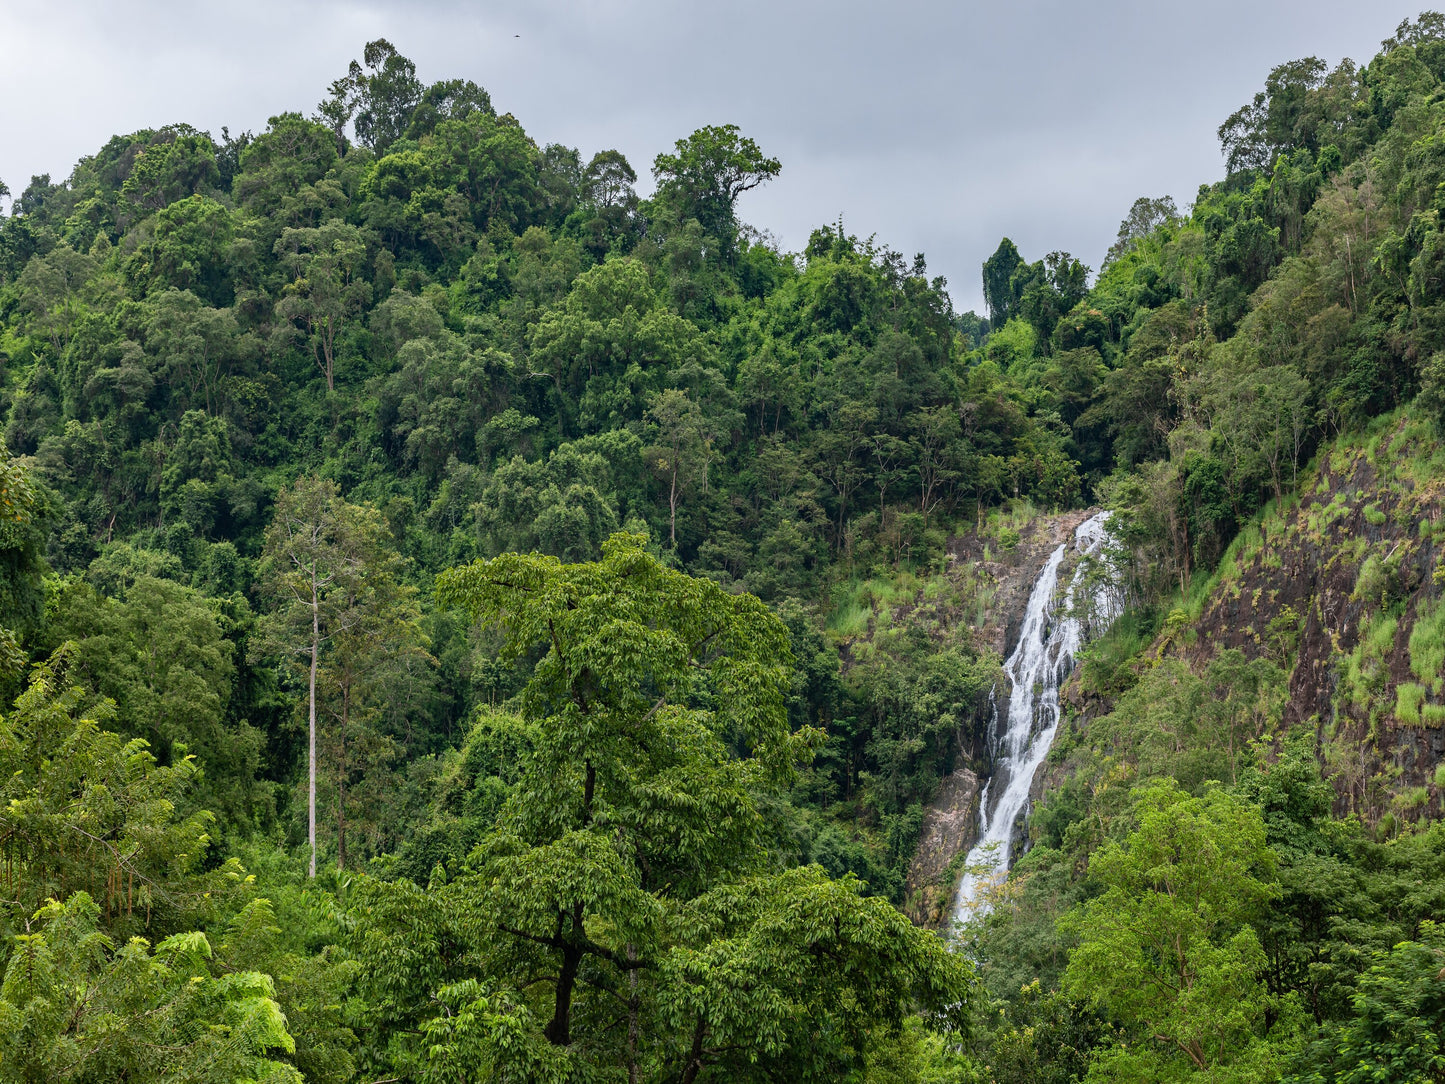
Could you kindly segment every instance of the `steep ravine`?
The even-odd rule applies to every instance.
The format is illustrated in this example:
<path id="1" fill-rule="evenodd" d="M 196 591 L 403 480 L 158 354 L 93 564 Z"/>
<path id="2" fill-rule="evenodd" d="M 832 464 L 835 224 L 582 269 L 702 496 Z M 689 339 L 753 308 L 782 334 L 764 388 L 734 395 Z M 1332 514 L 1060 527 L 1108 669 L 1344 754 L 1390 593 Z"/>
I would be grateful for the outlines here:
<path id="1" fill-rule="evenodd" d="M 949 559 L 992 593 L 977 631 L 980 641 L 1006 659 L 1015 648 L 1030 593 L 1054 550 L 1072 539 L 1079 526 L 1099 511 L 1092 509 L 1037 517 L 1020 529 L 1016 543 L 1005 548 L 976 532 L 954 538 L 949 544 Z M 918 923 L 941 926 L 949 920 L 963 859 L 977 841 L 979 794 L 991 768 L 988 749 L 969 749 L 971 756 L 944 779 L 934 800 L 926 810 L 920 836 L 908 875 L 906 912 Z"/>
<path id="2" fill-rule="evenodd" d="M 1167 658 L 1181 659 L 1201 675 L 1222 651 L 1237 650 L 1247 659 L 1267 659 L 1286 672 L 1287 693 L 1281 718 L 1267 738 L 1273 743 L 1286 731 L 1311 733 L 1323 775 L 1334 787 L 1336 816 L 1358 815 L 1367 825 L 1389 835 L 1399 823 L 1441 817 L 1445 799 L 1445 446 L 1429 425 L 1405 410 L 1376 420 L 1370 430 L 1323 447 L 1290 494 L 1244 527 L 1207 583 L 1192 585 L 1191 601 L 1160 615 L 1160 632 L 1132 666 L 1137 676 Z M 1092 721 L 1112 711 L 1113 703 L 1084 691 L 1075 680 L 1065 690 L 1070 729 L 1085 739 Z M 1075 767 L 1066 756 L 1040 777 L 1044 788 L 1059 786 Z"/>
<path id="3" fill-rule="evenodd" d="M 1288 696 L 1280 726 L 1312 730 L 1322 770 L 1336 791 L 1336 815 L 1358 814 L 1367 824 L 1389 831 L 1393 822 L 1445 815 L 1445 445 L 1428 425 L 1404 411 L 1377 421 L 1370 432 L 1325 447 L 1298 480 L 1296 492 L 1247 523 L 1193 603 L 1162 616 L 1160 634 L 1134 665 L 1149 668 L 1162 657 L 1179 657 L 1201 673 L 1222 650 L 1237 649 L 1247 658 L 1269 658 L 1288 673 Z M 926 816 L 908 880 L 908 911 L 915 921 L 938 926 L 949 919 L 948 903 L 965 854 L 976 843 L 978 800 L 990 766 L 977 749 L 973 760 L 946 779 Z M 997 588 L 980 633 L 1005 657 L 1013 649 L 1030 589 L 1050 553 L 1091 511 L 1039 518 L 1024 530 L 1016 550 L 1001 560 L 974 535 L 954 540 L 956 560 L 972 562 Z M 1066 726 L 1079 729 L 1112 710 L 1111 702 L 1083 694 L 1075 680 L 1064 687 Z M 1036 772 L 1030 799 L 1061 783 L 1072 771 L 1067 757 Z"/>
<path id="4" fill-rule="evenodd" d="M 1077 655 L 1087 641 L 1107 630 L 1123 606 L 1123 595 L 1110 578 L 1090 579 L 1088 559 L 1107 560 L 1109 512 L 1100 512 L 1082 523 L 1069 540 L 1056 547 L 1035 581 L 1022 620 L 1018 641 L 1004 665 L 1005 684 L 996 693 L 996 720 L 990 731 L 992 773 L 979 793 L 979 841 L 966 857 L 963 876 L 956 891 L 952 919 L 963 922 L 980 914 L 989 907 L 990 886 L 1006 875 L 1019 843 L 1026 840 L 1020 825 L 1028 813 L 1036 777 L 1042 769 L 1063 716 L 1059 690 L 1074 668 Z"/>

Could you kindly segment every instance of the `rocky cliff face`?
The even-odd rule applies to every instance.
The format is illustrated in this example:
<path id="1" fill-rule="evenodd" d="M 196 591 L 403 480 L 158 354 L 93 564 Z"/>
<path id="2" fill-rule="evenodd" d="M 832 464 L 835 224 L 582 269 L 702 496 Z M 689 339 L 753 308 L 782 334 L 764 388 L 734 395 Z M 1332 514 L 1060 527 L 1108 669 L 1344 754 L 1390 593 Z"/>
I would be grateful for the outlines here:
<path id="1" fill-rule="evenodd" d="M 1098 512 L 1098 508 L 1036 517 L 1021 527 L 1011 545 L 1001 544 L 997 538 L 974 532 L 953 538 L 948 545 L 949 558 L 957 568 L 966 570 L 978 581 L 978 589 L 990 596 L 982 624 L 976 627 L 980 642 L 993 648 L 1001 658 L 1007 657 L 1017 639 L 1020 621 L 1034 583 L 1047 558 L 1057 546 L 1069 540 L 1080 524 Z"/>
<path id="2" fill-rule="evenodd" d="M 908 874 L 906 911 L 915 922 L 938 927 L 949 920 L 955 885 L 961 872 L 957 867 L 974 843 L 977 831 L 980 782 L 976 773 L 961 766 L 943 779 L 936 798 L 926 811 L 918 845 Z"/>
<path id="3" fill-rule="evenodd" d="M 1280 728 L 1312 730 L 1323 774 L 1336 789 L 1335 815 L 1357 814 L 1369 825 L 1391 829 L 1394 823 L 1441 816 L 1445 783 L 1445 471 L 1445 447 L 1430 427 L 1404 411 L 1377 420 L 1371 431 L 1323 448 L 1292 494 L 1241 532 L 1192 606 L 1168 612 L 1157 638 L 1132 666 L 1137 675 L 1165 658 L 1183 659 L 1200 675 L 1223 650 L 1238 650 L 1248 659 L 1268 659 L 1287 674 L 1287 696 Z M 1114 707 L 1108 699 L 1085 691 L 1077 680 L 1066 689 L 1072 733 L 1081 734 Z M 1060 760 L 1047 766 L 1043 789 L 1060 786 L 1073 767 Z"/>
<path id="4" fill-rule="evenodd" d="M 956 574 L 967 578 L 974 593 L 989 600 L 975 629 L 978 642 L 1005 658 L 1017 640 L 1020 621 L 1032 587 L 1051 552 L 1073 536 L 1073 532 L 1098 509 L 1035 517 L 1017 528 L 1017 533 L 989 534 L 974 532 L 951 539 L 948 552 Z M 961 766 L 943 780 L 937 796 L 928 807 L 907 880 L 907 913 L 918 923 L 937 926 L 947 923 L 963 857 L 977 840 L 978 798 L 983 781 L 978 771 Z M 986 774 L 988 768 L 988 751 L 979 740 L 970 751 L 973 765 Z"/>
<path id="5" fill-rule="evenodd" d="M 1314 465 L 1299 478 L 1296 491 L 1242 532 L 1192 606 L 1168 613 L 1154 642 L 1133 665 L 1142 670 L 1164 656 L 1183 659 L 1200 672 L 1225 649 L 1272 661 L 1288 674 L 1288 697 L 1281 726 L 1312 729 L 1322 768 L 1336 790 L 1336 815 L 1357 814 L 1371 826 L 1445 815 L 1445 455 L 1445 443 L 1406 411 L 1379 420 L 1370 432 L 1321 450 Z M 959 537 L 949 547 L 956 569 L 992 595 L 976 634 L 1003 657 L 1012 647 L 1031 586 L 1047 556 L 1089 512 L 1035 518 L 1004 546 L 976 534 Z M 917 922 L 945 923 L 960 862 L 975 839 L 978 791 L 988 772 L 986 749 L 974 749 L 973 769 L 953 772 L 928 810 L 908 881 L 908 912 Z M 1073 715 L 1066 725 L 1078 733 L 1113 708 L 1109 700 L 1082 692 L 1075 681 L 1065 693 Z M 1053 759 L 1036 776 L 1032 796 L 1062 784 L 1071 769 L 1067 759 Z"/>
<path id="6" fill-rule="evenodd" d="M 1356 812 L 1373 824 L 1387 815 L 1409 819 L 1442 813 L 1439 769 L 1445 762 L 1445 535 L 1445 450 L 1428 427 L 1404 413 L 1380 420 L 1371 435 L 1321 451 L 1314 468 L 1300 480 L 1299 492 L 1242 535 L 1225 559 L 1198 618 L 1168 648 L 1199 665 L 1227 647 L 1274 660 L 1289 670 L 1289 694 L 1283 725 L 1314 727 L 1322 762 L 1338 793 L 1337 814 Z"/>

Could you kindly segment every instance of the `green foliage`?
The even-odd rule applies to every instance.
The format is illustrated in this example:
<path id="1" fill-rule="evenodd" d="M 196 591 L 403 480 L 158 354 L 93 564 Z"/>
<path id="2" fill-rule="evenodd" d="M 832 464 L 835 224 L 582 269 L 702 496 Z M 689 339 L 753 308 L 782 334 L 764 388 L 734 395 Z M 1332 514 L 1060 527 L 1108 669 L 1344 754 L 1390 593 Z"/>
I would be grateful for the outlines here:
<path id="1" fill-rule="evenodd" d="M 276 253 L 290 278 L 276 307 L 277 324 L 273 335 L 284 341 L 305 343 L 325 378 L 328 392 L 334 390 L 337 365 L 347 323 L 371 298 L 371 286 L 359 275 L 365 255 L 364 235 L 353 225 L 334 221 L 317 228 L 284 229 L 276 243 Z"/>
<path id="2" fill-rule="evenodd" d="M 115 702 L 115 724 L 158 749 L 166 760 L 182 759 L 191 749 L 206 772 L 194 793 L 196 803 L 242 826 L 265 809 L 265 791 L 257 785 L 261 735 L 244 720 L 233 720 L 227 708 L 234 678 L 233 645 L 225 636 L 217 609 L 191 588 L 143 573 L 129 582 L 117 598 L 106 598 L 84 581 L 73 583 L 56 601 L 50 630 L 57 639 L 71 640 L 70 677 Z"/>
<path id="3" fill-rule="evenodd" d="M 523 723 L 489 723 L 474 734 L 466 770 L 478 797 L 457 796 L 463 808 L 482 809 L 497 778 L 506 798 L 466 862 L 437 868 L 426 891 L 411 882 L 364 882 L 353 941 L 366 978 L 361 988 L 377 1064 L 432 1080 L 460 1072 L 521 1079 L 561 1078 L 622 1063 L 650 1078 L 714 1066 L 732 1078 L 826 1079 L 863 1063 L 876 1024 L 899 1028 L 910 1005 L 941 1013 L 956 1028 L 966 1023 L 970 967 L 880 899 L 862 897 L 853 880 L 832 881 L 816 866 L 769 872 L 759 835 L 758 791 L 786 781 L 818 737 L 812 728 L 789 732 L 784 704 L 789 645 L 784 626 L 758 602 L 661 567 L 634 536 L 615 535 L 598 563 L 563 565 L 552 557 L 508 555 L 450 571 L 439 580 L 440 598 L 501 627 L 507 654 L 541 653 L 519 702 Z M 510 781 L 492 773 L 508 770 L 485 751 L 500 738 L 521 756 Z M 557 976 L 544 990 L 535 985 L 539 972 Z M 461 956 L 441 949 L 446 942 L 467 946 Z"/>
<path id="4" fill-rule="evenodd" d="M 852 738 L 848 748 L 833 755 L 845 755 L 868 782 L 870 798 L 882 812 L 898 813 L 912 802 L 927 800 L 959 751 L 959 734 L 968 732 L 982 713 L 989 689 L 998 681 L 997 658 L 951 647 L 922 653 L 916 644 L 890 645 L 860 663 L 849 673 L 844 686 L 850 697 L 838 730 Z M 839 780 L 847 790 L 847 779 Z"/>
<path id="5" fill-rule="evenodd" d="M 4 781 L 3 846 L 9 877 L 3 900 L 3 921 L 10 932 L 20 931 L 48 899 L 64 899 L 85 892 L 113 933 L 126 936 L 148 930 L 164 932 L 207 916 L 242 876 L 233 860 L 207 871 L 208 830 L 214 815 L 202 810 L 183 817 L 177 810 L 200 769 L 192 756 L 177 756 L 170 765 L 158 765 L 141 738 L 126 739 L 104 727 L 114 719 L 114 706 L 106 700 L 98 703 L 74 682 L 73 648 L 65 647 L 35 671 L 12 711 L 0 719 L 0 752 Z"/>
<path id="6" fill-rule="evenodd" d="M 1436 352 L 1421 368 L 1421 385 L 1416 400 L 1416 406 L 1424 415 L 1432 420 L 1438 432 L 1445 436 L 1445 352 Z"/>
<path id="7" fill-rule="evenodd" d="M 63 904 L 52 901 L 39 911 L 28 933 L 17 936 L 0 989 L 0 1070 L 8 1081 L 25 1082 L 99 1080 L 230 1082 L 241 1079 L 280 1084 L 300 1084 L 301 1073 L 275 1056 L 295 1052 L 271 977 L 255 971 L 231 971 L 217 977 L 210 969 L 214 949 L 203 932 L 173 934 L 152 947 L 138 936 L 119 948 L 98 926 L 100 906 L 82 891 Z"/>
<path id="8" fill-rule="evenodd" d="M 1408 725 L 1419 725 L 1421 718 L 1421 706 L 1427 692 L 1424 687 L 1414 683 L 1404 682 L 1396 687 L 1395 717 Z"/>
<path id="9" fill-rule="evenodd" d="M 1229 173 L 1180 212 L 1168 198 L 1135 201 L 1097 278 L 1067 252 L 1027 258 L 1006 238 L 982 268 L 989 321 L 957 312 L 925 263 L 825 224 L 793 255 L 741 220 L 739 199 L 782 169 L 734 125 L 700 128 L 654 159 L 655 196 L 641 201 L 625 156 L 538 143 L 469 80 L 431 82 L 385 38 L 369 42 L 308 120 L 290 111 L 235 139 L 176 125 L 114 137 L 59 183 L 35 177 L 0 221 L 0 394 L 8 453 L 0 477 L 0 678 L 17 688 L 28 661 L 53 654 L 1 726 L 11 742 L 6 952 L 48 959 L 50 988 L 5 1010 L 4 1076 L 148 1079 L 570 1079 L 637 1068 L 636 1079 L 1269 1079 L 1284 1071 L 1303 1012 L 1319 1029 L 1293 1070 L 1312 1080 L 1434 1072 L 1427 960 L 1441 915 L 1435 729 L 1445 723 L 1437 501 L 1445 281 L 1440 215 L 1445 20 L 1428 12 L 1399 28 L 1367 65 L 1286 62 L 1219 131 Z M 1094 503 L 1110 506 L 1132 612 L 1088 651 L 1022 860 L 970 948 L 995 1003 L 964 1042 L 969 967 L 896 916 L 925 805 L 947 771 L 986 760 L 981 707 L 997 666 L 968 628 L 998 621 L 987 586 L 949 560 L 977 541 L 987 564 L 1025 560 L 1034 515 Z M 1197 635 L 1203 607 L 1281 560 L 1280 534 L 1296 506 L 1329 586 L 1313 598 L 1259 599 L 1236 652 Z M 1346 577 L 1335 717 L 1314 725 L 1286 710 L 1287 674 L 1305 682 L 1340 576 Z M 319 811 L 340 867 L 312 878 L 286 848 Z M 1186 949 L 1193 985 L 1166 995 L 1141 979 Z M 488 619 L 480 630 L 433 604 L 433 575 L 444 594 Z M 251 898 L 231 857 L 244 851 L 269 895 Z M 1333 566 L 1327 547 L 1357 524 L 1364 536 Z M 1368 743 L 1397 739 L 1394 759 L 1371 768 Z M 1385 821 L 1334 821 L 1331 799 Z"/>
<path id="10" fill-rule="evenodd" d="M 1274 856 L 1266 845 L 1264 824 L 1258 813 L 1217 787 L 1196 799 L 1168 785 L 1157 785 L 1140 793 L 1133 813 L 1138 826 L 1122 844 L 1109 843 L 1091 858 L 1090 874 L 1103 888 L 1102 894 L 1069 916 L 1065 926 L 1080 938 L 1065 972 L 1065 988 L 1075 998 L 1102 1007 L 1138 1036 L 1136 1041 L 1107 1052 L 1090 1071 L 1090 1079 L 1162 1079 L 1176 1075 L 1181 1065 L 1204 1073 L 1225 1065 L 1248 1074 L 1262 1074 L 1277 1057 L 1264 1040 L 1280 1007 L 1261 981 L 1267 958 L 1250 923 L 1280 891 L 1274 879 Z"/>
<path id="11" fill-rule="evenodd" d="M 1251 744 L 1272 732 L 1282 713 L 1286 689 L 1284 672 L 1266 659 L 1247 659 L 1240 651 L 1222 652 L 1201 676 L 1180 660 L 1166 659 L 1146 670 L 1118 700 L 1114 711 L 1088 731 L 1089 754 L 1079 753 L 1089 775 L 1106 778 L 1121 761 L 1144 780 L 1168 776 L 1194 792 L 1210 779 L 1235 782 L 1252 757 Z"/>
<path id="12" fill-rule="evenodd" d="M 907 1020 L 903 1029 L 897 1036 L 884 1036 L 876 1044 L 870 1055 L 867 1067 L 860 1079 L 872 1084 L 971 1084 L 984 1079 L 980 1066 L 951 1041 L 952 1037 L 930 1029 L 919 1017 Z"/>
<path id="13" fill-rule="evenodd" d="M 15 637 L 33 631 L 41 616 L 41 577 L 48 570 L 43 555 L 43 521 L 47 508 L 44 494 L 36 490 L 29 473 L 6 454 L 0 453 L 0 627 L 8 646 L 0 654 L 0 672 L 13 680 L 22 665 L 14 645 Z"/>
<path id="14" fill-rule="evenodd" d="M 261 624 L 254 650 L 274 653 L 287 661 L 298 683 L 305 681 L 308 743 L 306 807 L 312 876 L 316 867 L 318 789 L 335 813 L 337 869 L 346 867 L 348 817 L 373 851 L 395 831 L 389 821 L 403 811 L 387 809 L 378 792 L 390 783 L 387 770 L 405 751 L 386 715 L 405 716 L 430 694 L 430 657 L 416 602 L 416 589 L 404 582 L 402 565 L 374 509 L 345 502 L 330 481 L 306 476 L 280 495 L 258 571 L 261 585 L 274 607 Z"/>
<path id="15" fill-rule="evenodd" d="M 753 139 L 741 135 L 736 125 L 703 127 L 684 140 L 677 140 L 674 154 L 659 154 L 654 161 L 653 173 L 659 184 L 659 198 L 675 202 L 679 213 L 697 220 L 710 235 L 728 246 L 736 232 L 735 204 L 741 194 L 778 175 L 782 166 L 777 159 L 765 157 Z"/>
<path id="16" fill-rule="evenodd" d="M 1045 993 L 1037 980 L 1022 987 L 1016 1000 L 1000 1008 L 987 1041 L 985 1057 L 990 1079 L 998 1084 L 1066 1084 L 1083 1079 L 1088 1071 L 1092 1053 L 1111 1039 L 1110 1030 L 1099 1016 L 1055 990 Z"/>
<path id="17" fill-rule="evenodd" d="M 1445 688 L 1445 607 L 1438 599 L 1421 606 L 1415 617 L 1408 641 L 1411 671 L 1420 681 L 1428 683 L 1433 693 L 1438 697 Z"/>
<path id="18" fill-rule="evenodd" d="M 1360 979 L 1352 1020 L 1331 1028 L 1313 1044 L 1306 1059 L 1307 1071 L 1296 1079 L 1303 1081 L 1436 1080 L 1445 1074 L 1445 1048 L 1441 1048 L 1445 1027 L 1445 984 L 1440 977 L 1445 968 L 1445 940 L 1435 922 L 1423 922 L 1417 936 L 1376 954 L 1370 968 Z"/>

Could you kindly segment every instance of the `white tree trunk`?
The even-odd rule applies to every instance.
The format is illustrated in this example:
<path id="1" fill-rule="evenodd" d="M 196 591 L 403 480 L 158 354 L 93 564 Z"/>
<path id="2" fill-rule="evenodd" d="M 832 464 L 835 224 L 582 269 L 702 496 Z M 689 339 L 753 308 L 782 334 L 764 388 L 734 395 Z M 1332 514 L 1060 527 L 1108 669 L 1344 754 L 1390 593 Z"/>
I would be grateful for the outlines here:
<path id="1" fill-rule="evenodd" d="M 313 569 L 313 592 L 312 599 L 313 621 L 313 634 L 311 646 L 309 681 L 308 816 L 308 837 L 310 849 L 309 877 L 314 878 L 316 874 L 316 745 L 317 725 L 316 690 L 319 648 L 319 600 L 316 593 L 315 577 Z"/>

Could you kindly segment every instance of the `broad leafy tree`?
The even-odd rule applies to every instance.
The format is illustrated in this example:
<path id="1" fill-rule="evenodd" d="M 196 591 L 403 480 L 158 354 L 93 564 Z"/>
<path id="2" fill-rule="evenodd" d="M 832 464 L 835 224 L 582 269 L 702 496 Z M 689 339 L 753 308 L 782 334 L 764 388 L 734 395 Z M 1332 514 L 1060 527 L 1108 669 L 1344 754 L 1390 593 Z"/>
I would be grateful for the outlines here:
<path id="1" fill-rule="evenodd" d="M 780 160 L 765 156 L 756 142 L 743 134 L 735 124 L 703 127 L 675 144 L 674 153 L 656 155 L 653 166 L 653 174 L 664 196 L 673 201 L 684 216 L 698 219 L 706 233 L 731 250 L 737 226 L 736 203 L 740 195 L 777 176 L 781 170 Z"/>
<path id="2" fill-rule="evenodd" d="M 856 881 L 831 881 L 816 867 L 774 872 L 760 843 L 760 795 L 789 778 L 818 737 L 810 728 L 790 733 L 784 708 L 788 658 L 786 629 L 759 601 L 661 567 L 634 536 L 615 535 L 598 563 L 566 565 L 547 557 L 509 555 L 450 571 L 439 581 L 440 596 L 504 631 L 508 654 L 541 653 L 521 700 L 522 769 L 496 820 L 456 880 L 443 886 L 440 869 L 427 893 L 405 884 L 368 886 L 359 919 L 357 952 L 374 984 L 375 1024 L 396 1070 L 439 1081 L 455 1075 L 552 1081 L 624 1066 L 629 1080 L 695 1080 L 721 1072 L 733 1080 L 824 1080 L 861 1065 L 878 1027 L 898 1027 L 911 1007 L 928 1008 L 961 1028 L 969 1000 L 969 965 L 932 934 L 915 929 L 884 901 L 860 896 Z M 468 946 L 463 953 L 436 951 L 446 942 Z"/>
<path id="3" fill-rule="evenodd" d="M 1164 782 L 1143 791 L 1133 810 L 1139 827 L 1124 842 L 1106 845 L 1090 862 L 1090 875 L 1103 887 L 1103 893 L 1068 917 L 1064 926 L 1080 939 L 1065 973 L 1065 988 L 1074 998 L 1099 1007 L 1134 1030 L 1133 1040 L 1100 1059 L 1089 1078 L 1096 1079 L 1167 1079 L 1179 1073 L 1219 1071 L 1268 1075 L 1278 1056 L 1263 1040 L 1284 1007 L 1271 997 L 1262 981 L 1266 958 L 1252 923 L 1278 892 L 1260 813 L 1217 787 L 1196 799 Z"/>
<path id="4" fill-rule="evenodd" d="M 82 581 L 56 599 L 54 634 L 73 641 L 72 667 L 74 678 L 116 703 L 118 728 L 146 740 L 166 759 L 193 754 L 205 769 L 205 779 L 194 788 L 199 803 L 235 825 L 247 823 L 265 803 L 256 783 L 262 735 L 244 720 L 232 721 L 227 710 L 234 679 L 233 644 L 226 638 L 217 609 L 189 587 L 143 573 L 125 587 L 120 598 L 107 598 Z"/>
<path id="5" fill-rule="evenodd" d="M 326 382 L 328 392 L 334 390 L 337 360 L 344 330 L 349 322 L 371 298 L 371 285 L 358 273 L 365 257 L 365 240 L 357 227 L 341 222 L 332 222 L 314 229 L 286 229 L 276 244 L 277 255 L 285 262 L 291 277 L 275 310 L 282 321 L 276 331 L 281 343 L 296 337 L 309 348 Z"/>

